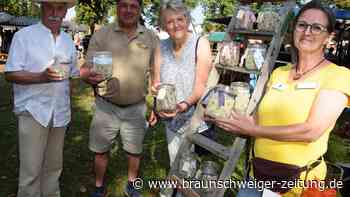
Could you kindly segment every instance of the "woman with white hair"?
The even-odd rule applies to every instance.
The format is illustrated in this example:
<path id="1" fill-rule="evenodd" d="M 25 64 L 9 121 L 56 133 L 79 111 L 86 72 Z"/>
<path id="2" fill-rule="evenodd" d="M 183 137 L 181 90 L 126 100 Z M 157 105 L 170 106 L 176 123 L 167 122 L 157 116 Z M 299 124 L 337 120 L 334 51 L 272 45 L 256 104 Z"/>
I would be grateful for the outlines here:
<path id="1" fill-rule="evenodd" d="M 179 1 L 169 1 L 162 5 L 160 16 L 160 21 L 162 29 L 168 33 L 169 38 L 160 42 L 160 46 L 156 55 L 155 66 L 153 73 L 152 90 L 156 94 L 160 84 L 165 83 L 174 85 L 176 90 L 177 107 L 175 113 L 169 113 L 159 112 L 158 115 L 165 121 L 168 146 L 170 165 L 172 165 L 183 138 L 183 134 L 195 109 L 196 104 L 202 95 L 205 89 L 209 73 L 212 65 L 211 61 L 212 59 L 209 41 L 204 37 L 200 37 L 192 33 L 189 29 L 191 19 L 190 14 L 186 7 Z M 156 123 L 156 117 L 153 112 L 150 119 L 151 125 Z"/>

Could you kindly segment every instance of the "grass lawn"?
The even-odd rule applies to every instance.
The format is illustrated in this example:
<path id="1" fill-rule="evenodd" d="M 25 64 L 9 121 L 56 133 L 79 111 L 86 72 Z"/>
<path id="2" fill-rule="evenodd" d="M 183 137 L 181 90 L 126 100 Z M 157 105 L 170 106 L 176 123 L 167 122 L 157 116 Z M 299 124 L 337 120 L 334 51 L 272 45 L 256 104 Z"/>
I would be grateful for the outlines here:
<path id="1" fill-rule="evenodd" d="M 72 123 L 65 139 L 64 156 L 64 168 L 61 180 L 62 197 L 87 197 L 94 187 L 93 170 L 93 155 L 88 149 L 88 132 L 93 112 L 93 98 L 91 88 L 78 80 L 73 80 L 72 103 Z M 18 171 L 17 122 L 16 118 L 11 111 L 11 96 L 10 85 L 4 81 L 2 73 L 0 79 L 0 161 L 1 165 L 0 172 L 0 197 L 16 197 Z M 155 128 L 148 130 L 144 144 L 144 155 L 141 170 L 141 177 L 148 179 L 160 179 L 165 177 L 169 168 L 167 149 L 163 127 L 160 125 Z M 110 161 L 107 176 L 108 196 L 113 196 L 117 197 L 121 196 L 127 179 L 127 169 L 126 154 L 119 148 L 121 144 L 117 144 L 110 153 Z M 329 154 L 327 156 L 334 162 L 347 160 L 350 163 L 350 158 L 349 149 L 343 144 L 347 143 L 341 138 L 337 137 L 332 137 Z M 225 144 L 231 144 L 233 137 L 220 132 L 219 137 L 219 141 Z M 243 166 L 239 165 L 232 177 L 237 180 L 242 177 Z M 156 196 L 153 192 L 146 188 L 142 191 L 144 196 Z M 228 190 L 225 196 L 234 196 L 234 191 Z M 208 156 L 202 159 L 209 159 L 218 160 L 215 156 Z M 342 121 L 349 120 L 349 117 L 344 117 Z M 242 164 L 243 158 L 239 163 Z"/>

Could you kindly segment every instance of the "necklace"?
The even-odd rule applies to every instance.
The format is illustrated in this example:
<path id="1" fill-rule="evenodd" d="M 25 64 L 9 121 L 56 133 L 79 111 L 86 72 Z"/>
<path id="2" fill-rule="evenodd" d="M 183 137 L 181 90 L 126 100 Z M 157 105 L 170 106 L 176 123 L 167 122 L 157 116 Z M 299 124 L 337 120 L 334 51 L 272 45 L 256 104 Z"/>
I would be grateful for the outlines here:
<path id="1" fill-rule="evenodd" d="M 325 58 L 323 58 L 323 59 L 310 69 L 307 70 L 301 73 L 298 73 L 298 66 L 299 68 L 298 64 L 296 65 L 295 70 L 295 76 L 293 76 L 293 80 L 298 80 L 303 76 L 316 68 L 322 64 L 325 60 Z"/>

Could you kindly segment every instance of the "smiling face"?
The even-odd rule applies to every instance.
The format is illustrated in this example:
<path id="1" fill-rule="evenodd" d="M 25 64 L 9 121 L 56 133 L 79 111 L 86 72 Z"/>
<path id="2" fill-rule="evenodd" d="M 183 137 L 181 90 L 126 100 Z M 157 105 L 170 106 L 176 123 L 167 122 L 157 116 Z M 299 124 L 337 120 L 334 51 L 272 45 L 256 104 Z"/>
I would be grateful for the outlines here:
<path id="1" fill-rule="evenodd" d="M 125 27 L 132 27 L 136 25 L 138 23 L 140 15 L 140 5 L 138 1 L 136 0 L 120 0 L 117 5 L 117 9 L 118 21 L 119 25 Z"/>
<path id="2" fill-rule="evenodd" d="M 42 5 L 42 23 L 52 31 L 52 32 L 57 33 L 58 33 L 61 26 L 63 20 L 67 12 L 68 7 L 66 3 L 55 3 L 49 2 L 51 3 L 45 2 L 43 2 Z"/>
<path id="3" fill-rule="evenodd" d="M 167 32 L 172 39 L 177 40 L 183 39 L 186 35 L 188 31 L 189 26 L 189 22 L 183 11 L 177 11 L 169 9 L 166 9 L 162 11 L 163 22 L 162 20 L 162 23 L 163 29 Z"/>
<path id="4" fill-rule="evenodd" d="M 294 40 L 294 46 L 298 49 L 299 53 L 307 52 L 311 53 L 315 52 L 319 52 L 323 53 L 324 45 L 326 45 L 329 39 L 330 33 L 325 30 L 317 33 L 317 27 L 327 27 L 329 22 L 325 13 L 317 9 L 310 9 L 303 12 L 298 19 L 297 24 L 294 29 L 294 34 L 293 32 Z M 305 23 L 306 25 L 310 24 L 314 27 L 308 26 L 305 29 Z M 298 29 L 298 23 L 301 24 Z M 313 29 L 314 31 L 310 30 Z"/>

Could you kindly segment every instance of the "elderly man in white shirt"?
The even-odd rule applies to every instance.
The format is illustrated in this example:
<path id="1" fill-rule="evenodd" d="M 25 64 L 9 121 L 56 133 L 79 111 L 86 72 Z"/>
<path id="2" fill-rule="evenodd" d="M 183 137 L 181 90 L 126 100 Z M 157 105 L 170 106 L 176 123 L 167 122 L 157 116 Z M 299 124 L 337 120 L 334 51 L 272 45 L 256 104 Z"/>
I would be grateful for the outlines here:
<path id="1" fill-rule="evenodd" d="M 74 5 L 75 0 L 37 0 L 41 5 L 41 22 L 22 29 L 15 34 L 11 45 L 7 63 L 5 67 L 5 75 L 7 80 L 13 83 L 14 97 L 14 111 L 18 117 L 19 147 L 20 168 L 19 177 L 18 197 L 60 196 L 59 179 L 62 170 L 63 162 L 63 148 L 65 132 L 68 124 L 71 118 L 70 105 L 69 76 L 79 75 L 79 71 L 76 67 L 76 52 L 74 44 L 70 36 L 62 31 L 60 31 L 60 27 L 65 16 L 68 8 Z"/>

